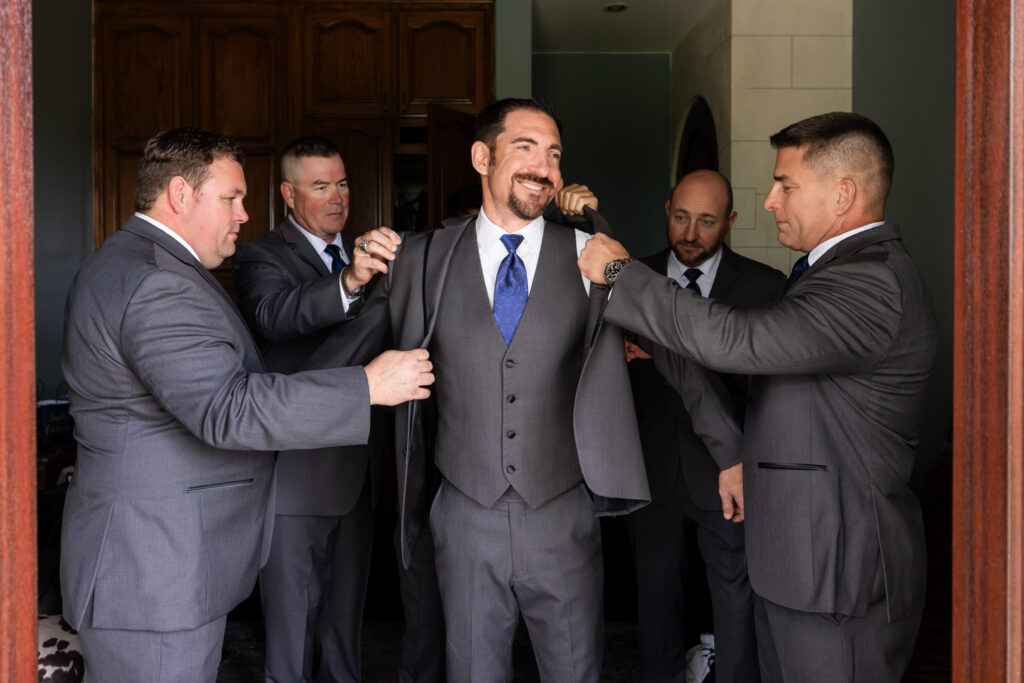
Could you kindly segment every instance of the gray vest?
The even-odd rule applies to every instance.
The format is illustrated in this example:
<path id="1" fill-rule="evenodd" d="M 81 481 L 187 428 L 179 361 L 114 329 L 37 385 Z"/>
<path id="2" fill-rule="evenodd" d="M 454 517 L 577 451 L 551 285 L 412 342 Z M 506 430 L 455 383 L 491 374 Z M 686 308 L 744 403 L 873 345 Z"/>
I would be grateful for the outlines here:
<path id="1" fill-rule="evenodd" d="M 528 302 L 511 344 L 507 348 L 498 330 L 485 290 L 474 227 L 467 229 L 454 250 L 430 350 L 437 372 L 433 389 L 439 406 L 435 458 L 441 473 L 461 491 L 488 508 L 511 486 L 533 509 L 582 481 L 573 431 L 573 402 L 583 362 L 588 301 L 576 262 L 575 231 L 547 223 Z"/>

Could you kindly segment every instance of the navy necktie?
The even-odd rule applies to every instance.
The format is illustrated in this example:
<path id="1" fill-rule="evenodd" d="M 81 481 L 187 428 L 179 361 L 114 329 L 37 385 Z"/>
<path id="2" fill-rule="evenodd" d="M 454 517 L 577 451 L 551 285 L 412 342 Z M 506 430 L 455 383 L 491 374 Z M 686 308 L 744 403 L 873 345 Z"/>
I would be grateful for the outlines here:
<path id="1" fill-rule="evenodd" d="M 684 273 L 685 278 L 688 280 L 688 284 L 684 287 L 691 290 L 698 294 L 702 294 L 700 287 L 697 281 L 701 276 L 703 274 L 701 270 L 696 268 L 689 268 Z"/>
<path id="2" fill-rule="evenodd" d="M 339 247 L 337 244 L 326 244 L 325 250 L 331 258 L 331 270 L 335 273 L 340 271 L 347 263 L 343 256 Z"/>
<path id="3" fill-rule="evenodd" d="M 508 234 L 500 237 L 509 254 L 502 260 L 497 273 L 494 292 L 493 314 L 499 330 L 506 344 L 510 344 L 524 310 L 528 296 L 528 286 L 525 266 L 515 251 L 523 240 L 522 235 Z"/>
<path id="4" fill-rule="evenodd" d="M 784 296 L 792 286 L 809 267 L 808 256 L 804 255 L 794 263 L 791 273 L 781 295 Z"/>

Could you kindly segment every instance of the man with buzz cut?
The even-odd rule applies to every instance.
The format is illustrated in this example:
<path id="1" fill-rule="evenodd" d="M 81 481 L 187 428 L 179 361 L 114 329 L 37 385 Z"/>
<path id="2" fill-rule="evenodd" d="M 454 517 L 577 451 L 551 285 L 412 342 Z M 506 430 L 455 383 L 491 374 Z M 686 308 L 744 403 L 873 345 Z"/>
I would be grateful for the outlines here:
<path id="1" fill-rule="evenodd" d="M 234 253 L 240 225 L 246 221 L 243 153 L 233 141 L 198 128 L 179 128 L 159 133 L 145 144 L 135 193 L 135 215 L 82 264 L 68 294 L 62 359 L 78 446 L 75 475 L 69 487 L 62 528 L 61 577 L 65 619 L 80 633 L 87 681 L 128 683 L 212 683 L 216 680 L 227 613 L 250 594 L 267 551 L 273 518 L 274 450 L 364 444 L 370 431 L 370 404 L 391 405 L 428 396 L 433 379 L 427 351 L 387 352 L 363 367 L 332 367 L 288 376 L 267 372 L 255 342 L 230 297 L 209 271 Z"/>
<path id="2" fill-rule="evenodd" d="M 638 631 L 642 681 L 686 681 L 686 633 L 693 600 L 685 596 L 688 523 L 695 525 L 697 542 L 704 560 L 713 616 L 715 680 L 719 682 L 753 683 L 759 680 L 752 591 L 747 574 L 742 517 L 742 467 L 738 453 L 711 452 L 699 436 L 680 396 L 647 359 L 637 358 L 630 362 L 630 373 L 653 502 L 625 518 L 634 544 L 638 591 Z M 714 170 L 695 170 L 682 177 L 665 204 L 668 248 L 641 260 L 653 269 L 700 295 L 734 305 L 752 306 L 769 303 L 781 290 L 786 280 L 784 273 L 732 251 L 724 242 L 736 218 L 729 181 Z M 744 375 L 720 374 L 740 426 L 746 406 L 748 381 Z"/>
<path id="3" fill-rule="evenodd" d="M 375 514 L 373 500 L 379 479 L 379 457 L 365 444 L 281 453 L 276 466 L 276 516 L 269 558 L 260 575 L 266 639 L 266 680 L 270 683 L 302 681 L 356 682 L 360 680 L 360 634 L 373 542 Z M 282 155 L 280 189 L 289 213 L 273 231 L 239 247 L 233 266 L 239 306 L 261 348 L 267 368 L 282 373 L 295 372 L 334 329 L 347 323 L 362 304 L 363 288 L 352 283 L 370 278 L 379 262 L 354 249 L 353 239 L 343 235 L 349 213 L 349 178 L 338 147 L 323 137 L 302 137 L 287 144 Z M 439 603 L 435 610 L 438 625 L 435 648 L 444 647 Z M 373 239 L 372 230 L 355 242 Z"/>
<path id="4" fill-rule="evenodd" d="M 704 298 L 634 261 L 616 241 L 597 235 L 581 253 L 580 268 L 589 279 L 613 286 L 605 318 L 710 369 L 754 375 L 744 425 L 743 464 L 748 572 L 755 595 L 755 624 L 763 680 L 804 683 L 900 680 L 911 658 L 925 597 L 925 547 L 920 505 L 909 485 L 936 348 L 936 327 L 923 281 L 903 243 L 898 226 L 886 220 L 885 205 L 893 177 L 894 154 L 879 125 L 856 113 L 832 112 L 796 122 L 770 137 L 778 156 L 764 207 L 774 214 L 780 244 L 800 252 L 781 299 L 766 306 L 735 306 Z"/>

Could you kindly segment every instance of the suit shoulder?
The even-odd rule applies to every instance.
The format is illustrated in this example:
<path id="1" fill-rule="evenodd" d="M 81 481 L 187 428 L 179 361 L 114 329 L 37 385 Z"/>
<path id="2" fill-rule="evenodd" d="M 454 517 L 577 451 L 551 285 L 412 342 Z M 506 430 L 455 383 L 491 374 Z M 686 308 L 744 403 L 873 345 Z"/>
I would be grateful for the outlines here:
<path id="1" fill-rule="evenodd" d="M 287 245 L 287 240 L 285 239 L 280 227 L 280 226 L 265 234 L 259 236 L 239 245 L 236 250 L 236 259 L 240 258 L 244 260 L 257 257 L 261 254 L 272 254 L 279 250 Z"/>
<path id="2" fill-rule="evenodd" d="M 737 253 L 730 249 L 722 254 L 740 274 L 745 279 L 751 279 L 766 283 L 780 284 L 786 281 L 787 277 L 783 272 L 759 261 Z"/>

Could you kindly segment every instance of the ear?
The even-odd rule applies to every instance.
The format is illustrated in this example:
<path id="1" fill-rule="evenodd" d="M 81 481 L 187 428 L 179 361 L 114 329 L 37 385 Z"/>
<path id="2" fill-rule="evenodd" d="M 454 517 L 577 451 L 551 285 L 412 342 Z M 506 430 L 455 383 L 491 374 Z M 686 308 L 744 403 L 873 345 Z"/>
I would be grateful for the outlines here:
<path id="1" fill-rule="evenodd" d="M 665 203 L 665 210 L 666 216 L 669 216 L 670 210 L 671 200 L 666 200 Z"/>
<path id="2" fill-rule="evenodd" d="M 187 182 L 182 176 L 175 176 L 169 182 L 165 191 L 168 203 L 174 213 L 179 214 L 184 212 L 187 206 L 187 198 L 192 194 L 192 189 Z"/>
<path id="3" fill-rule="evenodd" d="M 857 197 L 857 187 L 855 182 L 847 176 L 837 181 L 834 187 L 835 199 L 835 211 L 838 216 L 847 213 L 853 206 Z"/>
<path id="4" fill-rule="evenodd" d="M 733 225 L 737 217 L 737 211 L 732 211 L 727 218 L 727 226 L 726 231 L 728 231 Z"/>
<path id="5" fill-rule="evenodd" d="M 487 144 L 481 141 L 475 141 L 471 148 L 471 159 L 474 169 L 482 176 L 488 175 L 491 158 L 491 153 Z"/>
<path id="6" fill-rule="evenodd" d="M 294 210 L 294 189 L 290 182 L 286 181 L 282 181 L 280 185 L 280 191 L 286 204 L 290 209 Z"/>

